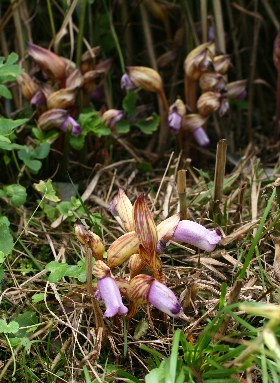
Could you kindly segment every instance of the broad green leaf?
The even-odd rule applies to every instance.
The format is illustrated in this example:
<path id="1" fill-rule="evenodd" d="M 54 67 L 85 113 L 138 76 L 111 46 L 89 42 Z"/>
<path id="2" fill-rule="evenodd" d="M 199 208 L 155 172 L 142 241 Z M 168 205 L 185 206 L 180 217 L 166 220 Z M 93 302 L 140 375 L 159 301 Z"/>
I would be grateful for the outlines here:
<path id="1" fill-rule="evenodd" d="M 41 181 L 37 184 L 34 184 L 35 189 L 39 192 L 43 194 L 44 198 L 53 202 L 57 202 L 61 200 L 60 199 L 56 194 L 56 192 L 52 184 L 52 180 L 50 179 L 46 181 L 40 180 Z"/>
<path id="2" fill-rule="evenodd" d="M 155 113 L 153 113 L 152 116 L 140 121 L 136 122 L 135 125 L 140 129 L 142 133 L 147 134 L 151 134 L 155 131 L 156 131 L 159 125 L 160 121 L 160 117 Z"/>
<path id="3" fill-rule="evenodd" d="M 20 149 L 24 148 L 24 146 L 8 142 L 5 142 L 0 140 L 0 149 L 10 151 L 16 149 Z"/>
<path id="4" fill-rule="evenodd" d="M 22 185 L 16 184 L 12 184 L 4 187 L 4 191 L 6 192 L 6 195 L 10 200 L 11 205 L 16 206 L 18 207 L 22 205 L 26 202 L 27 196 L 26 189 Z"/>
<path id="5" fill-rule="evenodd" d="M 12 99 L 12 94 L 8 88 L 4 85 L 0 84 L 0 97 L 3 97 L 7 99 Z"/>
<path id="6" fill-rule="evenodd" d="M 137 97 L 135 92 L 128 92 L 126 96 L 124 98 L 122 103 L 122 107 L 125 112 L 129 115 L 134 115 L 134 114 L 136 110 L 136 101 Z"/>
<path id="7" fill-rule="evenodd" d="M 0 264 L 4 263 L 6 257 L 5 256 L 4 252 L 2 251 L 0 251 Z"/>
<path id="8" fill-rule="evenodd" d="M 7 218 L 5 217 L 0 217 L 0 251 L 7 255 L 12 251 L 14 243 L 13 242 L 13 238 L 10 231 L 9 226 L 9 222 Z"/>
<path id="9" fill-rule="evenodd" d="M 15 334 L 17 337 L 23 337 L 27 335 L 28 333 L 33 332 L 37 329 L 38 319 L 35 311 L 28 310 L 16 316 L 15 321 L 18 323 L 19 327 L 30 327 L 28 328 L 22 328 L 18 330 Z"/>
<path id="10" fill-rule="evenodd" d="M 40 169 L 42 165 L 41 161 L 37 160 L 25 159 L 23 161 L 24 163 L 29 169 L 30 170 L 35 173 L 37 173 Z"/>
<path id="11" fill-rule="evenodd" d="M 16 321 L 12 321 L 9 323 L 5 322 L 7 321 L 3 319 L 0 319 L 0 333 L 11 334 L 16 334 L 19 329 L 19 325 Z"/>
<path id="12" fill-rule="evenodd" d="M 78 151 L 82 149 L 85 143 L 85 136 L 81 134 L 82 135 L 77 136 L 73 136 L 73 134 L 70 138 L 70 141 L 69 141 L 72 148 Z"/>
<path id="13" fill-rule="evenodd" d="M 19 57 L 17 53 L 15 52 L 11 52 L 13 53 L 10 53 L 6 60 L 6 64 L 15 64 Z"/>
<path id="14" fill-rule="evenodd" d="M 32 157 L 38 159 L 43 159 L 47 157 L 50 151 L 50 144 L 46 142 L 42 143 L 32 151 Z"/>
<path id="15" fill-rule="evenodd" d="M 6 143 L 11 143 L 11 140 L 7 137 L 3 135 L 0 135 L 0 141 L 2 141 Z"/>
<path id="16" fill-rule="evenodd" d="M 61 215 L 66 215 L 66 216 L 74 214 L 72 212 L 72 211 L 74 208 L 74 207 L 70 201 L 61 201 L 57 206 L 58 209 Z"/>
<path id="17" fill-rule="evenodd" d="M 21 119 L 13 120 L 5 118 L 0 118 L 0 135 L 10 135 L 13 131 L 16 128 L 24 124 L 29 120 L 27 119 Z"/>
<path id="18" fill-rule="evenodd" d="M 125 120 L 120 120 L 122 121 L 118 121 L 115 126 L 116 130 L 119 134 L 124 134 L 129 132 L 130 130 L 130 126 L 129 122 Z"/>
<path id="19" fill-rule="evenodd" d="M 111 135 L 111 131 L 109 127 L 105 125 L 99 124 L 101 125 L 98 125 L 90 126 L 90 131 L 91 131 L 99 138 L 103 136 L 106 136 Z"/>
<path id="20" fill-rule="evenodd" d="M 66 263 L 61 263 L 56 261 L 52 261 L 45 266 L 46 271 L 50 271 L 50 275 L 48 277 L 48 281 L 52 283 L 55 283 L 65 276 L 66 271 L 68 267 L 68 264 Z"/>
<path id="21" fill-rule="evenodd" d="M 44 300 L 44 293 L 36 293 L 38 294 L 34 294 L 32 297 L 32 303 L 36 303 L 40 302 Z"/>
<path id="22" fill-rule="evenodd" d="M 22 73 L 22 67 L 21 69 L 18 65 L 12 64 L 3 64 L 1 65 L 0 66 L 0 82 L 5 83 L 3 82 L 14 81 L 17 77 L 18 75 Z"/>

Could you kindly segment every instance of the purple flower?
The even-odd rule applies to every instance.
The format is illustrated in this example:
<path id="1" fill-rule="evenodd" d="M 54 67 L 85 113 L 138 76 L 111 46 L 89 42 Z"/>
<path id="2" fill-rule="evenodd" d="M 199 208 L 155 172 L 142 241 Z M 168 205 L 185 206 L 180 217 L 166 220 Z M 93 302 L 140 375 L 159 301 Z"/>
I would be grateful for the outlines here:
<path id="1" fill-rule="evenodd" d="M 125 73 L 121 78 L 121 89 L 130 90 L 132 90 L 136 88 L 132 81 L 131 80 L 128 74 Z"/>
<path id="2" fill-rule="evenodd" d="M 192 132 L 194 138 L 198 144 L 198 145 L 202 147 L 206 147 L 209 146 L 210 142 L 209 138 L 207 134 L 203 128 L 201 127 L 197 128 Z"/>
<path id="3" fill-rule="evenodd" d="M 33 96 L 30 101 L 32 107 L 38 107 L 46 105 L 46 98 L 44 92 L 40 90 L 38 90 Z"/>
<path id="4" fill-rule="evenodd" d="M 113 316 L 117 314 L 123 315 L 127 314 L 128 310 L 123 304 L 119 289 L 114 279 L 109 276 L 103 277 L 105 278 L 98 279 L 97 284 L 98 288 L 95 295 L 96 299 L 102 298 L 106 306 L 106 310 L 104 314 L 104 318 Z"/>
<path id="5" fill-rule="evenodd" d="M 69 128 L 70 126 L 72 134 L 73 135 L 79 135 L 82 133 L 82 129 L 81 127 L 75 119 L 70 116 L 68 116 L 61 125 L 60 127 L 65 133 Z"/>
<path id="6" fill-rule="evenodd" d="M 181 127 L 182 120 L 182 116 L 176 111 L 173 111 L 169 113 L 168 120 L 170 129 L 176 134 L 178 133 Z"/>
<path id="7" fill-rule="evenodd" d="M 167 314 L 172 317 L 180 316 L 178 315 L 182 312 L 182 308 L 175 295 L 167 286 L 155 280 L 152 281 L 148 295 L 148 302 L 161 311 Z"/>
<path id="8" fill-rule="evenodd" d="M 172 238 L 172 240 L 181 242 L 185 242 L 195 246 L 201 249 L 209 252 L 213 251 L 221 239 L 219 231 L 217 230 L 210 231 L 203 226 L 195 222 L 187 220 L 181 220 L 177 226 Z"/>

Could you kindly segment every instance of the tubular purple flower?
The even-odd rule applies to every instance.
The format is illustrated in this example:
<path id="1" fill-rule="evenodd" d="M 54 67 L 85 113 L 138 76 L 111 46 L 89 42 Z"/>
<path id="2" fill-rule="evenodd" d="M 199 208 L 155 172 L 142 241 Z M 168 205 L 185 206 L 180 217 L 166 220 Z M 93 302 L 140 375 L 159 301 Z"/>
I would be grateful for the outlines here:
<path id="1" fill-rule="evenodd" d="M 173 235 L 172 240 L 182 242 L 186 242 L 208 252 L 213 251 L 218 243 L 220 242 L 221 238 L 219 231 L 217 230 L 210 231 L 203 226 L 195 222 L 187 220 L 183 220 L 179 222 L 179 223 Z"/>
<path id="2" fill-rule="evenodd" d="M 182 120 L 182 116 L 176 111 L 172 111 L 174 112 L 169 113 L 168 120 L 170 129 L 176 134 L 178 134 L 181 127 Z"/>
<path id="3" fill-rule="evenodd" d="M 167 286 L 155 280 L 153 280 L 151 284 L 150 289 L 148 295 L 148 302 L 161 311 L 167 314 L 172 317 L 178 317 L 182 311 L 182 308 L 175 295 Z"/>
<path id="4" fill-rule="evenodd" d="M 81 127 L 75 119 L 70 116 L 68 116 L 60 126 L 61 130 L 63 130 L 65 133 L 69 128 L 70 126 L 71 130 L 72 135 L 79 135 L 82 133 L 82 129 Z"/>
<path id="5" fill-rule="evenodd" d="M 96 299 L 102 298 L 106 306 L 106 310 L 103 316 L 104 318 L 109 317 L 115 316 L 117 314 L 123 315 L 127 314 L 128 310 L 123 304 L 119 289 L 114 279 L 109 276 L 107 276 L 98 280 L 97 283 L 98 289 L 95 295 Z"/>
<path id="6" fill-rule="evenodd" d="M 209 138 L 207 134 L 203 128 L 201 127 L 199 127 L 192 132 L 194 138 L 198 144 L 198 145 L 202 147 L 206 147 L 209 146 L 210 142 Z"/>
<path id="7" fill-rule="evenodd" d="M 136 89 L 135 85 L 134 85 L 129 76 L 126 72 L 121 78 L 121 89 L 130 90 Z"/>

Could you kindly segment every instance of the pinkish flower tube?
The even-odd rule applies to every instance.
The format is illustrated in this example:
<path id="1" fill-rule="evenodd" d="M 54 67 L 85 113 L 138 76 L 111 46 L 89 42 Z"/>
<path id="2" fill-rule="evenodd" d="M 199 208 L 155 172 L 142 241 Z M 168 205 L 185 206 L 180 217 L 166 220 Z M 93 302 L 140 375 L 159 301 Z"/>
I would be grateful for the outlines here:
<path id="1" fill-rule="evenodd" d="M 168 120 L 170 129 L 176 134 L 179 133 L 180 127 L 181 129 L 182 117 L 178 112 L 174 111 L 169 113 Z"/>
<path id="2" fill-rule="evenodd" d="M 155 280 L 151 282 L 151 286 L 148 295 L 148 302 L 161 311 L 167 314 L 172 317 L 177 317 L 182 312 L 182 308 L 175 295 L 167 286 Z"/>
<path id="3" fill-rule="evenodd" d="M 67 131 L 69 127 L 73 128 L 71 130 L 72 135 L 79 135 L 82 133 L 82 129 L 81 127 L 75 119 L 70 116 L 68 116 L 61 125 L 60 128 L 65 132 Z"/>
<path id="4" fill-rule="evenodd" d="M 172 238 L 175 241 L 184 242 L 188 243 L 208 252 L 213 251 L 218 243 L 220 242 L 221 238 L 219 231 L 217 230 L 210 231 L 203 226 L 195 222 L 187 220 L 181 220 L 177 226 Z"/>
<path id="5" fill-rule="evenodd" d="M 209 138 L 207 134 L 203 128 L 201 127 L 197 127 L 192 133 L 194 138 L 198 144 L 198 145 L 202 147 L 206 147 L 209 146 L 210 142 Z"/>
<path id="6" fill-rule="evenodd" d="M 105 278 L 98 279 L 97 284 L 98 288 L 95 295 L 96 299 L 101 299 L 105 302 L 106 310 L 103 316 L 104 318 L 109 317 L 115 316 L 117 314 L 123 315 L 127 314 L 128 310 L 123 304 L 119 289 L 114 279 L 109 276 L 103 277 Z"/>
<path id="7" fill-rule="evenodd" d="M 128 74 L 125 73 L 121 78 L 121 89 L 128 90 L 132 90 L 136 88 L 132 81 L 131 80 Z"/>

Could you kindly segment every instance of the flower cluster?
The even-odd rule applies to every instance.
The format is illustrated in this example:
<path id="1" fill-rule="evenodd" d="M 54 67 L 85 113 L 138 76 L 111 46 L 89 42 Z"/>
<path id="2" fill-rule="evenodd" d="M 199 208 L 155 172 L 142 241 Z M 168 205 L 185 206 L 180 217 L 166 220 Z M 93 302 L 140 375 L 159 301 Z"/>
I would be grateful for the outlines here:
<path id="1" fill-rule="evenodd" d="M 196 103 L 198 113 L 188 114 L 183 116 L 181 124 L 177 126 L 177 132 L 180 128 L 191 132 L 194 138 L 200 146 L 208 146 L 210 142 L 208 137 L 203 127 L 209 116 L 215 113 L 222 117 L 229 109 L 229 99 L 236 98 L 242 99 L 246 97 L 246 92 L 245 87 L 246 81 L 244 80 L 228 83 L 226 77 L 231 65 L 230 55 L 217 53 L 215 49 L 215 45 L 211 41 L 198 46 L 187 55 L 184 64 L 184 68 L 187 86 L 195 86 L 195 81 L 199 81 L 199 85 L 201 94 Z M 169 114 L 172 114 L 172 109 Z"/>
<path id="2" fill-rule="evenodd" d="M 164 92 L 162 80 L 158 72 L 151 68 L 136 66 L 127 67 L 126 72 L 121 79 L 121 89 L 132 90 L 140 88 L 150 92 L 155 92 L 161 97 L 164 106 L 168 113 L 169 128 L 176 134 L 182 129 L 191 132 L 194 138 L 199 145 L 204 147 L 209 145 L 210 141 L 203 127 L 210 115 L 217 112 L 221 117 L 229 110 L 229 99 L 236 98 L 242 99 L 246 96 L 245 85 L 246 81 L 244 80 L 228 83 L 226 75 L 231 65 L 230 56 L 225 54 L 217 54 L 215 51 L 215 46 L 211 41 L 200 45 L 190 52 L 186 58 L 184 64 L 184 68 L 187 87 L 195 86 L 195 82 L 199 80 L 199 85 L 202 93 L 196 103 L 197 113 L 193 109 L 191 114 L 186 114 L 186 107 L 182 100 L 178 98 L 172 105 L 169 105 Z M 186 100 L 187 105 L 189 100 Z"/>
<path id="3" fill-rule="evenodd" d="M 210 231 L 198 223 L 186 220 L 181 221 L 178 213 L 156 225 L 143 195 L 139 196 L 133 205 L 121 188 L 110 204 L 109 210 L 126 232 L 111 244 L 107 251 L 107 265 L 103 262 L 101 254 L 104 248 L 100 238 L 86 229 L 80 224 L 75 225 L 75 232 L 77 237 L 82 244 L 92 249 L 92 253 L 96 260 L 94 268 L 94 274 L 97 279 L 97 287 L 96 298 L 104 301 L 106 309 L 103 317 L 109 317 L 119 314 L 127 314 L 129 320 L 136 313 L 140 304 L 149 303 L 170 316 L 177 317 L 181 315 L 182 308 L 173 292 L 165 285 L 160 255 L 171 240 L 186 242 L 206 251 L 213 251 L 221 239 L 219 231 L 215 230 Z M 112 270 L 116 267 L 121 265 L 128 260 L 129 276 L 127 280 L 114 278 Z M 122 294 L 129 302 L 129 312 L 122 302 Z M 142 274 L 144 268 L 149 269 L 150 275 Z"/>
<path id="4" fill-rule="evenodd" d="M 110 62 L 103 62 L 97 63 L 97 58 L 100 53 L 100 48 L 93 48 L 85 53 L 82 57 L 81 62 L 81 68 L 77 67 L 74 62 L 68 60 L 54 53 L 49 50 L 35 44 L 29 42 L 28 47 L 28 53 L 36 65 L 32 70 L 32 76 L 25 72 L 19 76 L 18 81 L 21 87 L 23 95 L 36 110 L 38 117 L 37 124 L 39 128 L 45 131 L 52 129 L 59 129 L 65 132 L 70 130 L 73 135 L 81 135 L 82 129 L 76 120 L 79 114 L 77 106 L 77 97 L 80 93 L 82 100 L 92 95 L 97 88 L 97 83 L 108 71 L 110 67 Z"/>

